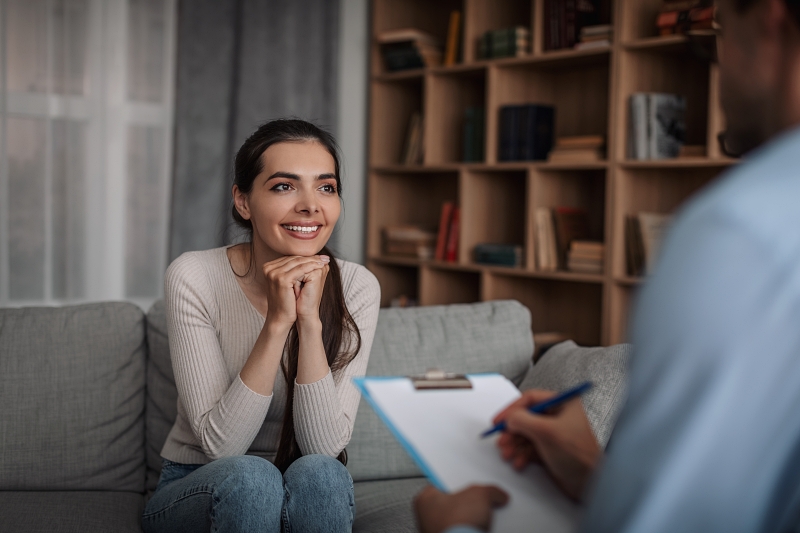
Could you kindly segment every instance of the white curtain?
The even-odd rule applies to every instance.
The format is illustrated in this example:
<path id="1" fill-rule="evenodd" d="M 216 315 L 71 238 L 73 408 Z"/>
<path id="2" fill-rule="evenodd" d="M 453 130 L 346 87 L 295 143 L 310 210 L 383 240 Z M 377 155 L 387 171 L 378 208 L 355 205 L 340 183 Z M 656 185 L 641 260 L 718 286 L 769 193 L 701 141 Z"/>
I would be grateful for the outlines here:
<path id="1" fill-rule="evenodd" d="M 131 300 L 145 308 L 162 295 L 162 278 L 166 266 L 172 143 L 176 0 L 0 0 L 0 231 L 0 306 L 58 304 L 102 300 Z"/>

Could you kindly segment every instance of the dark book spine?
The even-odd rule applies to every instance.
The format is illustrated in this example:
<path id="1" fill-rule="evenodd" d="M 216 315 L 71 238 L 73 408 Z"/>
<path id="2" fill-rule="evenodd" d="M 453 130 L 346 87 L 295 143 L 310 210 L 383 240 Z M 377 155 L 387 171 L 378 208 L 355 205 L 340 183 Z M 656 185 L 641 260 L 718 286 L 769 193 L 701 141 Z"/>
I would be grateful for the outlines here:
<path id="1" fill-rule="evenodd" d="M 475 111 L 476 108 L 468 107 L 465 111 L 463 139 L 463 161 L 468 162 L 475 161 L 475 146 L 474 148 L 476 122 Z"/>
<path id="2" fill-rule="evenodd" d="M 485 108 L 481 107 L 476 108 L 476 117 L 474 132 L 474 139 L 473 146 L 475 150 L 475 161 L 483 161 L 485 158 Z"/>
<path id="3" fill-rule="evenodd" d="M 500 110 L 500 120 L 499 135 L 500 133 L 498 160 L 503 161 L 513 161 L 518 160 L 519 154 L 518 155 L 520 112 L 521 106 L 503 106 Z"/>
<path id="4" fill-rule="evenodd" d="M 524 116 L 524 123 L 521 125 L 520 154 L 523 160 L 546 160 L 553 144 L 554 118 L 554 108 L 551 106 L 539 105 L 529 105 Z"/>

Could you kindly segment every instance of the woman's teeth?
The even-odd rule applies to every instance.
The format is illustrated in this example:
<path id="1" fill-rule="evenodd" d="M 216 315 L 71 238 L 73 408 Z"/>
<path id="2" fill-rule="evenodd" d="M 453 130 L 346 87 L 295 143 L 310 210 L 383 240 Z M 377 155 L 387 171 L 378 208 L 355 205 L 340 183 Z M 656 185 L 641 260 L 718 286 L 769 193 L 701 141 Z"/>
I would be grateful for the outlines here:
<path id="1" fill-rule="evenodd" d="M 312 226 L 308 227 L 302 226 L 295 226 L 283 225 L 283 227 L 291 231 L 295 231 L 305 233 L 312 233 L 316 231 L 320 226 Z"/>

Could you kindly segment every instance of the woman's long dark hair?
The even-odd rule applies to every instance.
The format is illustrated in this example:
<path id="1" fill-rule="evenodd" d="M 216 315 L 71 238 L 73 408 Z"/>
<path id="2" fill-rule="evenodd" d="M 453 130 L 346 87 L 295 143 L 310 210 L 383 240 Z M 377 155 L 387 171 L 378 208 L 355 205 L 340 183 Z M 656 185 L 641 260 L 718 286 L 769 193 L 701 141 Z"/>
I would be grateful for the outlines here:
<path id="1" fill-rule="evenodd" d="M 296 119 L 277 119 L 262 125 L 242 145 L 235 158 L 234 183 L 245 194 L 249 194 L 255 179 L 263 170 L 262 156 L 269 146 L 283 142 L 316 141 L 325 147 L 334 159 L 337 191 L 340 197 L 342 193 L 340 174 L 340 162 L 336 143 L 332 135 L 311 123 Z M 345 304 L 340 269 L 331 250 L 326 246 L 318 253 L 330 256 L 329 270 L 323 290 L 319 311 L 322 324 L 322 338 L 328 364 L 334 375 L 350 363 L 362 346 L 360 332 Z M 299 351 L 299 339 L 295 324 L 290 331 L 286 344 L 287 358 L 282 358 L 281 368 L 287 383 L 288 392 L 281 433 L 275 464 L 283 472 L 291 463 L 302 455 L 295 437 L 293 413 L 294 388 L 297 374 Z M 247 273 L 255 266 L 252 232 L 252 223 L 240 216 L 234 205 L 232 212 L 234 221 L 250 233 L 250 255 L 251 263 Z M 347 455 L 345 449 L 337 457 L 344 465 L 347 461 Z"/>

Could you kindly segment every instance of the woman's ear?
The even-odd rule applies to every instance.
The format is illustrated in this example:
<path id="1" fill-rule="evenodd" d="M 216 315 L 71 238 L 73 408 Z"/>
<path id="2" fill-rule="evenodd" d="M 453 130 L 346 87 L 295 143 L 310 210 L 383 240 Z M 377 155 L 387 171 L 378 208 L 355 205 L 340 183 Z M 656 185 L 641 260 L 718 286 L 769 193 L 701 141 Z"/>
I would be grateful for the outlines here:
<path id="1" fill-rule="evenodd" d="M 234 205 L 237 211 L 243 219 L 248 220 L 250 219 L 249 204 L 247 195 L 242 192 L 235 183 L 232 188 L 232 194 L 234 202 Z"/>

